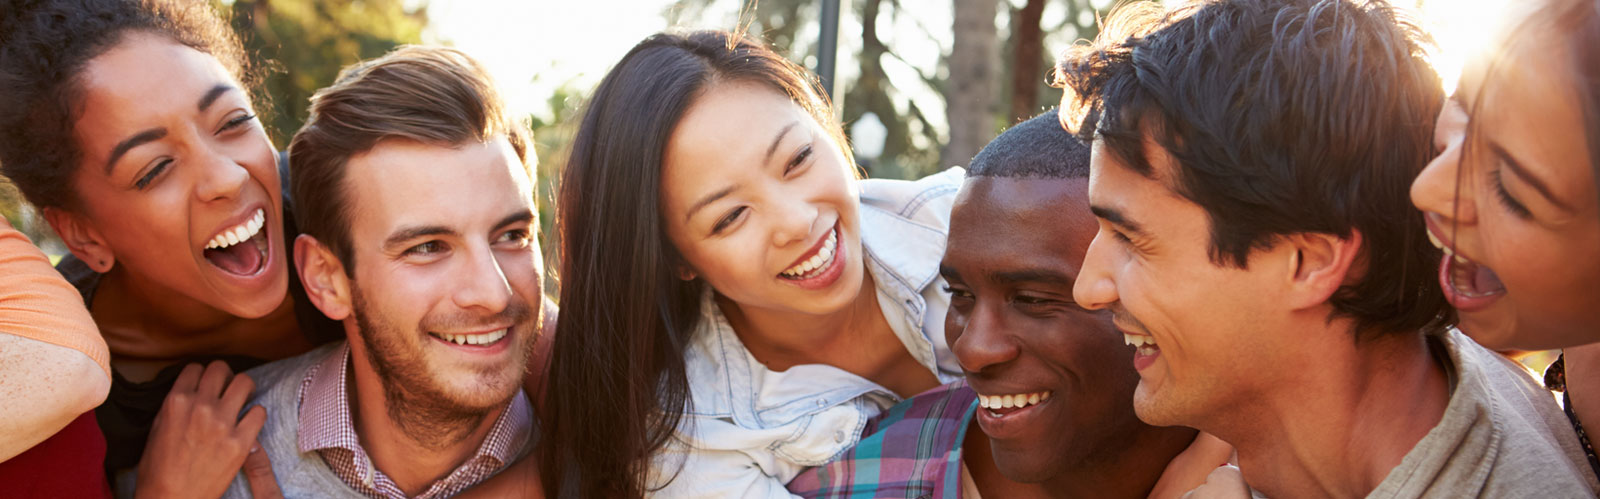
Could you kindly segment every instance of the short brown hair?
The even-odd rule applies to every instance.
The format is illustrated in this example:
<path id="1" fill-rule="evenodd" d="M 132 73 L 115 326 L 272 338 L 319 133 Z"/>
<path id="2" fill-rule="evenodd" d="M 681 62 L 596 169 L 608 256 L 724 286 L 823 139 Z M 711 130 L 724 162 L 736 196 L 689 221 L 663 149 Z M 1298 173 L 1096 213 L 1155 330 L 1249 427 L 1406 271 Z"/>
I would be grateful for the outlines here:
<path id="1" fill-rule="evenodd" d="M 471 140 L 482 142 L 504 134 L 525 169 L 536 159 L 529 156 L 529 133 L 524 121 L 510 116 L 489 75 L 481 65 L 461 51 L 445 47 L 403 46 L 381 57 L 344 68 L 334 84 L 317 92 L 311 99 L 310 116 L 303 128 L 296 133 L 289 146 L 290 191 L 299 228 L 330 249 L 350 271 L 353 266 L 349 232 L 349 213 L 343 179 L 346 164 L 351 157 L 369 151 L 384 139 L 401 138 L 433 145 L 454 146 Z"/>

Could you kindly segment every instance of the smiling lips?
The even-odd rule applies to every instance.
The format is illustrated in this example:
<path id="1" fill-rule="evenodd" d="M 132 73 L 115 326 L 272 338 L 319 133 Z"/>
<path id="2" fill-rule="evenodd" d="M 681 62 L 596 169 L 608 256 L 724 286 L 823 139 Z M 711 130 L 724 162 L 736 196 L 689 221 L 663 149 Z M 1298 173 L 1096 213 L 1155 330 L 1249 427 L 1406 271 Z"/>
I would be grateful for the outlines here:
<path id="1" fill-rule="evenodd" d="M 1006 395 L 978 395 L 980 406 L 993 412 L 998 416 L 1011 412 L 1007 409 L 1020 409 L 1038 404 L 1049 399 L 1053 392 L 1047 390 L 1040 392 Z"/>
<path id="2" fill-rule="evenodd" d="M 812 252 L 811 256 L 799 261 L 781 273 L 780 277 L 793 280 L 808 280 L 819 276 L 829 267 L 837 253 L 838 232 L 836 226 L 822 242 L 821 247 Z"/>
<path id="3" fill-rule="evenodd" d="M 268 242 L 262 230 L 266 221 L 264 209 L 258 208 L 253 216 L 245 222 L 223 230 L 212 238 L 202 251 L 206 260 L 225 272 L 240 276 L 248 276 L 256 274 L 262 270 L 267 259 Z M 252 244 L 240 244 L 247 242 Z"/>
<path id="4" fill-rule="evenodd" d="M 433 336 L 458 345 L 462 345 L 481 346 L 494 344 L 508 335 L 508 328 L 503 328 L 485 333 L 475 334 L 463 334 L 429 333 Z"/>
<path id="5" fill-rule="evenodd" d="M 1436 227 L 1431 217 L 1428 221 L 1428 238 L 1433 245 L 1444 252 L 1439 273 L 1440 284 L 1452 306 L 1463 312 L 1471 312 L 1487 306 L 1505 293 L 1506 289 L 1497 274 L 1491 269 L 1456 253 L 1454 249 L 1435 233 Z"/>

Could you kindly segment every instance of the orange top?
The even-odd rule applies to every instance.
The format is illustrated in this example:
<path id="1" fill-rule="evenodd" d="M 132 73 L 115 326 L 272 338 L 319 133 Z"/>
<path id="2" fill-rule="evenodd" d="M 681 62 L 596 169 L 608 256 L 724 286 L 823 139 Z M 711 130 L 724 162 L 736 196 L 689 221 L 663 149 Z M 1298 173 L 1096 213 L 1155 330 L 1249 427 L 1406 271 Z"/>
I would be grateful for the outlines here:
<path id="1" fill-rule="evenodd" d="M 80 351 L 94 360 L 110 375 L 108 348 L 78 292 L 54 269 L 46 256 L 25 236 L 0 217 L 0 276 L 5 276 L 0 281 L 0 333 L 11 334 Z"/>

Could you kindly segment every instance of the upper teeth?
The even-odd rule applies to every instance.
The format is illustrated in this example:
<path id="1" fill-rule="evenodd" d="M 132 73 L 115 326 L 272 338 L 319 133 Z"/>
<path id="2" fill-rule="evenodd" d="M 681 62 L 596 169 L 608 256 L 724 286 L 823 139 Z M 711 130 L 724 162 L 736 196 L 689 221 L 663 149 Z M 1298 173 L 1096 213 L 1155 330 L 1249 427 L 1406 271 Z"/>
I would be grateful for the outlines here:
<path id="1" fill-rule="evenodd" d="M 1157 345 L 1152 336 L 1139 334 L 1140 335 L 1124 333 L 1125 339 L 1127 344 L 1137 347 L 1152 346 Z"/>
<path id="2" fill-rule="evenodd" d="M 462 345 L 481 345 L 492 344 L 507 335 L 507 329 L 501 329 L 489 333 L 465 335 L 438 333 L 433 333 L 437 336 L 451 342 Z"/>
<path id="3" fill-rule="evenodd" d="M 824 243 L 823 247 L 814 255 L 810 258 L 782 272 L 783 275 L 794 277 L 799 277 L 820 267 L 825 264 L 830 262 L 835 253 L 837 242 L 837 231 L 830 231 L 828 236 Z"/>
<path id="4" fill-rule="evenodd" d="M 1009 395 L 996 395 L 988 396 L 979 394 L 980 406 L 987 409 L 1020 408 L 1036 404 L 1048 399 L 1051 395 L 1050 391 L 1033 393 Z"/>
<path id="5" fill-rule="evenodd" d="M 1454 255 L 1454 251 L 1435 236 L 1430 229 L 1427 233 L 1430 242 L 1436 247 L 1443 250 L 1447 257 Z"/>
<path id="6" fill-rule="evenodd" d="M 264 225 L 265 218 L 263 209 L 258 209 L 251 219 L 237 226 L 223 231 L 208 242 L 206 249 L 220 249 L 230 247 L 241 242 L 246 241 L 258 234 L 260 230 Z"/>

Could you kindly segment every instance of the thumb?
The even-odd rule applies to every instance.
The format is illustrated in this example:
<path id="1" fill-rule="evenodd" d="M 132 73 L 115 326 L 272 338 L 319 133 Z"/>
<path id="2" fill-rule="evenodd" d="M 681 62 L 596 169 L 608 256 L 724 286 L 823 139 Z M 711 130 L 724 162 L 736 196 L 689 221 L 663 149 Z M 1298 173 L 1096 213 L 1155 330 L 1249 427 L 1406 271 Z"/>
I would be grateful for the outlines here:
<path id="1" fill-rule="evenodd" d="M 282 493 L 275 479 L 270 460 L 258 441 L 246 456 L 242 469 L 250 488 L 253 497 L 259 499 L 282 499 Z"/>

